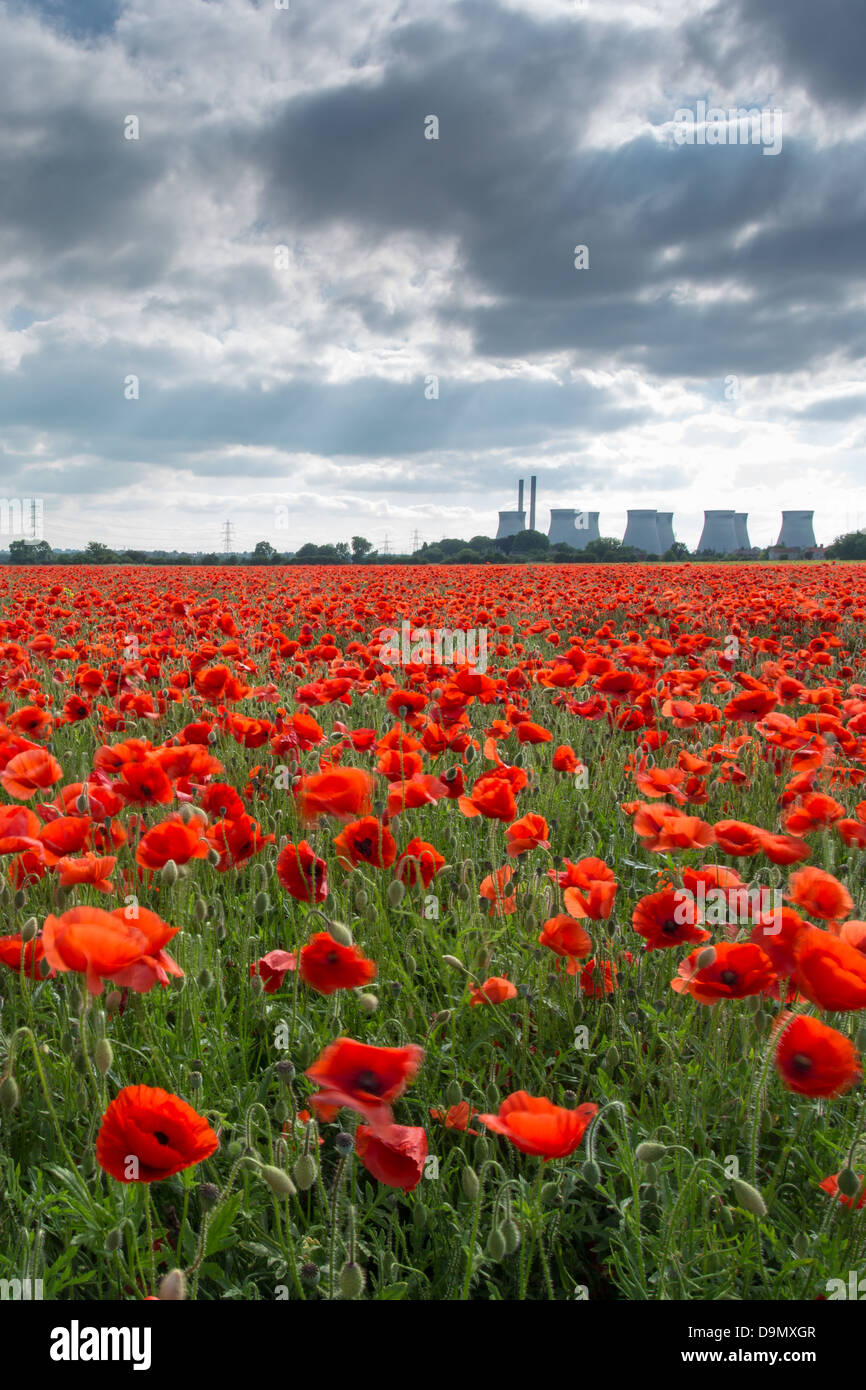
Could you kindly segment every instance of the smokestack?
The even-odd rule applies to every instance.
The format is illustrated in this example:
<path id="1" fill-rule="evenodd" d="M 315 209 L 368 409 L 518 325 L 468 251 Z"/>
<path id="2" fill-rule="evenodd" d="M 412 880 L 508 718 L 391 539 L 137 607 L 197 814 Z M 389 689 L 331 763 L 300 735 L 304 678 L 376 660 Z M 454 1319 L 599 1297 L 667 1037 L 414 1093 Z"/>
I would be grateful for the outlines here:
<path id="1" fill-rule="evenodd" d="M 801 549 L 816 547 L 813 526 L 814 511 L 782 511 L 782 525 L 777 545 L 793 549 Z"/>
<path id="2" fill-rule="evenodd" d="M 737 537 L 735 523 L 735 510 L 704 510 L 704 525 L 698 547 L 698 553 L 709 551 L 724 555 L 731 554 L 740 548 Z"/>
<path id="3" fill-rule="evenodd" d="M 675 537 L 672 524 L 673 518 L 673 512 L 658 512 L 657 517 L 657 526 L 659 537 L 659 541 L 662 555 L 675 544 Z"/>
<path id="4" fill-rule="evenodd" d="M 529 529 L 534 531 L 536 520 L 536 494 L 537 478 L 533 474 L 530 479 L 530 500 L 529 523 Z"/>
<path id="5" fill-rule="evenodd" d="M 749 538 L 747 525 L 748 519 L 748 514 L 736 512 L 734 517 L 735 533 L 738 544 L 738 549 L 743 550 L 751 550 L 752 546 Z"/>
<path id="6" fill-rule="evenodd" d="M 623 541 L 624 545 L 631 546 L 648 554 L 660 555 L 662 551 L 658 532 L 657 513 L 656 509 L 633 509 L 627 511 L 627 526 Z"/>
<path id="7" fill-rule="evenodd" d="M 551 509 L 551 518 L 548 538 L 550 545 L 564 543 L 578 550 L 584 549 L 590 541 L 599 539 L 599 512 L 581 512 L 574 509 Z"/>
<path id="8" fill-rule="evenodd" d="M 524 508 L 524 480 L 520 478 L 518 485 L 518 511 L 522 512 Z"/>

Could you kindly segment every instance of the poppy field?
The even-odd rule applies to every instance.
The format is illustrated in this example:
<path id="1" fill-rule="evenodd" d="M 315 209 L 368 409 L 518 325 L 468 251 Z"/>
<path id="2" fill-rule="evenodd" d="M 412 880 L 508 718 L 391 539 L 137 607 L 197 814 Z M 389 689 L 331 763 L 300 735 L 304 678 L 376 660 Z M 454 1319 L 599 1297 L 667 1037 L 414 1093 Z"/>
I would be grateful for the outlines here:
<path id="1" fill-rule="evenodd" d="M 835 1298 L 866 1252 L 866 1147 L 862 1061 L 866 1046 L 866 566 L 532 566 L 4 570 L 0 575 L 0 1280 L 38 1281 L 44 1298 L 69 1300 L 789 1300 Z"/>

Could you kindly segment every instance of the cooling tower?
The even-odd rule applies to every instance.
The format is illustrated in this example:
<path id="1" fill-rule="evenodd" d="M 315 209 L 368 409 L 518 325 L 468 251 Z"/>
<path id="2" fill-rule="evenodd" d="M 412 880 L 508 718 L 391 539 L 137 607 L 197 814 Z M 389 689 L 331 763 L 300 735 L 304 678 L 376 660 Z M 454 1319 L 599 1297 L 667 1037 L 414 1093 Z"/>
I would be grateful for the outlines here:
<path id="1" fill-rule="evenodd" d="M 648 554 L 658 555 L 662 553 L 657 522 L 658 512 L 654 509 L 627 510 L 627 525 L 623 541 L 624 545 L 631 546 Z"/>
<path id="2" fill-rule="evenodd" d="M 581 512 L 574 509 L 551 509 L 551 518 L 548 536 L 550 545 L 565 543 L 575 549 L 584 549 L 589 542 L 599 539 L 599 512 Z"/>
<path id="3" fill-rule="evenodd" d="M 778 540 L 777 545 L 793 549 L 802 549 L 816 547 L 813 526 L 814 511 L 782 511 L 782 525 Z"/>
<path id="4" fill-rule="evenodd" d="M 537 478 L 533 475 L 530 479 L 530 497 L 529 530 L 535 530 L 536 520 L 536 496 Z"/>
<path id="5" fill-rule="evenodd" d="M 725 555 L 731 554 L 740 548 L 736 533 L 735 520 L 735 510 L 706 510 L 704 514 L 704 526 L 698 546 L 698 553 L 709 551 Z"/>
<path id="6" fill-rule="evenodd" d="M 673 518 L 673 512 L 659 512 L 657 515 L 657 526 L 660 548 L 660 553 L 664 554 L 668 550 L 675 544 L 675 539 L 672 522 Z"/>
<path id="7" fill-rule="evenodd" d="M 526 514 L 524 510 L 499 511 L 499 525 L 495 539 L 500 539 L 518 534 L 526 529 Z"/>
<path id="8" fill-rule="evenodd" d="M 751 550 L 752 548 L 747 528 L 748 514 L 736 512 L 734 518 L 734 527 L 738 550 Z"/>

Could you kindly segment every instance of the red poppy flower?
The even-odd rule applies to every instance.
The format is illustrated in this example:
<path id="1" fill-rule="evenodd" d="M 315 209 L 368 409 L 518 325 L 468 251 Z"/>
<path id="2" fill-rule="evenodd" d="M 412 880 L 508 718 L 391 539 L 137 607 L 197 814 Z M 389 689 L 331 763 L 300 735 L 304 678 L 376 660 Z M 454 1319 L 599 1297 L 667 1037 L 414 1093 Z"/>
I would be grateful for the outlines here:
<path id="1" fill-rule="evenodd" d="M 714 1005 L 725 999 L 738 999 L 767 992 L 775 980 L 775 971 L 771 959 L 760 947 L 752 943 L 737 943 L 719 942 L 714 945 L 715 957 L 712 964 L 701 969 L 696 968 L 701 947 L 680 964 L 678 977 L 672 981 L 672 987 L 677 993 L 687 992 L 700 1003 Z"/>
<path id="2" fill-rule="evenodd" d="M 287 952 L 278 948 L 268 953 L 257 961 L 250 964 L 249 970 L 250 976 L 259 975 L 264 982 L 264 992 L 270 994 L 274 993 L 281 987 L 286 974 L 296 969 L 297 959 L 296 954 Z"/>
<path id="3" fill-rule="evenodd" d="M 546 820 L 541 816 L 531 813 L 512 823 L 506 830 L 507 852 L 510 856 L 515 857 L 535 848 L 550 849 L 550 843 L 548 838 L 549 830 Z"/>
<path id="4" fill-rule="evenodd" d="M 589 956 L 592 949 L 592 943 L 588 934 L 575 918 L 566 914 L 558 914 L 545 921 L 538 942 L 552 951 L 557 955 L 568 959 L 567 969 L 569 974 L 574 974 L 579 969 L 577 962 Z"/>
<path id="5" fill-rule="evenodd" d="M 794 947 L 796 964 L 795 983 L 800 992 L 820 1007 L 832 1011 L 858 1010 L 866 1006 L 866 957 L 853 946 L 823 930 L 808 925 L 798 934 Z"/>
<path id="6" fill-rule="evenodd" d="M 43 749 L 26 749 L 10 759 L 0 775 L 0 782 L 9 795 L 20 800 L 27 800 L 39 790 L 44 790 L 62 779 L 63 773 L 61 765 L 53 756 Z"/>
<path id="7" fill-rule="evenodd" d="M 788 900 L 804 910 L 808 915 L 826 921 L 843 920 L 853 908 L 853 900 L 844 885 L 830 873 L 815 867 L 809 866 L 792 874 L 789 883 Z"/>
<path id="8" fill-rule="evenodd" d="M 476 1135 L 481 1132 L 468 1128 L 470 1119 L 478 1113 L 467 1101 L 463 1101 L 451 1107 L 445 1112 L 435 1108 L 430 1109 L 431 1118 L 443 1124 L 445 1128 Z"/>
<path id="9" fill-rule="evenodd" d="M 568 1156 L 576 1150 L 599 1107 L 593 1103 L 583 1104 L 573 1110 L 558 1107 L 545 1097 L 533 1097 L 523 1090 L 508 1096 L 500 1105 L 497 1114 L 481 1114 L 478 1118 L 487 1128 L 505 1136 L 521 1152 L 540 1157 L 545 1161 Z"/>
<path id="10" fill-rule="evenodd" d="M 343 1036 L 326 1047 L 318 1059 L 304 1074 L 321 1088 L 310 1100 L 320 1120 L 326 1121 L 334 1118 L 340 1108 L 345 1107 L 359 1112 L 378 1130 L 392 1122 L 390 1102 L 400 1096 L 417 1073 L 423 1059 L 423 1050 L 414 1044 L 400 1048 L 391 1048 L 368 1045 Z"/>
<path id="11" fill-rule="evenodd" d="M 281 850 L 276 863 L 276 873 L 281 884 L 291 896 L 300 901 L 319 903 L 325 901 L 328 895 L 327 868 L 326 861 L 316 855 L 307 840 L 303 839 L 296 845 L 289 843 Z"/>
<path id="12" fill-rule="evenodd" d="M 504 977 L 490 977 L 480 986 L 470 985 L 470 1006 L 499 1004 L 517 996 L 517 990 L 514 984 Z"/>
<path id="13" fill-rule="evenodd" d="M 367 984 L 376 977 L 377 968 L 374 962 L 365 958 L 362 952 L 355 946 L 345 946 L 339 943 L 326 931 L 313 936 L 300 952 L 300 976 L 308 985 L 319 993 L 329 995 L 339 990 L 356 988 Z"/>
<path id="14" fill-rule="evenodd" d="M 206 1120 L 183 1100 L 161 1089 L 135 1084 L 121 1090 L 105 1111 L 96 1142 L 96 1159 L 102 1169 L 119 1182 L 150 1182 L 167 1178 L 210 1157 L 218 1147 L 218 1138 Z"/>
<path id="15" fill-rule="evenodd" d="M 812 1017 L 799 1015 L 783 1028 L 775 1052 L 775 1066 L 787 1088 L 797 1093 L 814 1097 L 837 1096 L 851 1089 L 862 1076 L 859 1056 L 852 1042 L 842 1034 Z"/>
<path id="16" fill-rule="evenodd" d="M 363 1165 L 378 1181 L 388 1186 L 408 1191 L 414 1190 L 422 1179 L 428 1148 L 426 1134 L 423 1128 L 391 1125 L 376 1131 L 370 1126 L 360 1124 L 355 1132 L 355 1150 Z"/>
<path id="17" fill-rule="evenodd" d="M 31 979 L 41 978 L 40 963 L 44 956 L 44 948 L 40 937 L 35 937 L 26 943 L 22 942 L 21 933 L 7 936 L 0 936 L 0 963 L 17 972 L 22 972 Z"/>
<path id="18" fill-rule="evenodd" d="M 101 892 L 110 893 L 114 891 L 114 886 L 111 882 L 109 876 L 114 869 L 117 861 L 115 856 L 98 856 L 88 851 L 83 857 L 66 856 L 59 859 L 56 866 L 61 886 L 70 887 L 84 884 L 91 885 Z"/>
<path id="19" fill-rule="evenodd" d="M 710 934 L 699 925 L 703 917 L 696 903 L 684 892 L 667 889 L 660 892 L 644 896 L 636 905 L 632 917 L 632 925 L 635 931 L 646 939 L 646 950 L 675 947 L 687 943 L 700 943 L 710 940 Z"/>
<path id="20" fill-rule="evenodd" d="M 817 1185 L 825 1192 L 840 1201 L 841 1205 L 852 1207 L 855 1198 L 843 1194 L 839 1191 L 838 1182 L 839 1173 L 825 1178 Z M 866 1206 L 866 1175 L 857 1174 L 862 1188 L 855 1205 L 858 1210 Z"/>
<path id="21" fill-rule="evenodd" d="M 494 916 L 512 915 L 517 909 L 516 899 L 513 892 L 506 892 L 507 887 L 513 876 L 513 869 L 507 865 L 482 879 L 479 889 L 480 896 L 491 904 L 487 915 Z"/>
<path id="22" fill-rule="evenodd" d="M 420 880 L 427 888 L 434 878 L 444 866 L 446 861 L 433 845 L 419 838 L 413 838 L 396 860 L 394 871 L 395 877 L 410 886 L 416 884 Z"/>
<path id="23" fill-rule="evenodd" d="M 308 824 L 326 814 L 347 820 L 369 811 L 375 782 L 371 774 L 357 768 L 330 768 L 322 772 L 303 778 L 295 790 L 298 807 L 303 820 Z"/>
<path id="24" fill-rule="evenodd" d="M 178 814 L 172 814 L 146 831 L 139 841 L 136 851 L 136 862 L 140 867 L 153 871 L 159 870 L 171 859 L 179 866 L 207 856 L 209 847 L 204 835 L 208 825 L 202 816 L 192 816 L 187 822 Z"/>
<path id="25" fill-rule="evenodd" d="M 334 839 L 334 846 L 339 860 L 346 867 L 353 867 L 363 862 L 378 868 L 387 868 L 393 864 L 396 856 L 396 843 L 390 830 L 375 817 L 369 816 L 345 826 L 344 830 Z"/>
<path id="26" fill-rule="evenodd" d="M 95 907 L 81 906 L 69 910 L 59 917 L 48 915 L 43 926 L 42 941 L 46 958 L 51 966 L 59 972 L 77 971 L 85 974 L 88 991 L 94 994 L 102 994 L 104 978 L 110 978 L 148 954 L 148 939 L 134 922 L 122 920 L 123 908 L 120 917 Z"/>

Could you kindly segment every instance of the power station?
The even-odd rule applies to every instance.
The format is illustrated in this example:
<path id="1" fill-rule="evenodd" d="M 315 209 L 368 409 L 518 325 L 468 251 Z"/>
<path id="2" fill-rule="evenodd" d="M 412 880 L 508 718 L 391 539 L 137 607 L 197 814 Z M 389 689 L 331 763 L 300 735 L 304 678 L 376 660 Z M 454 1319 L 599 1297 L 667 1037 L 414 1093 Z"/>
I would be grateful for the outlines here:
<path id="1" fill-rule="evenodd" d="M 747 513 L 729 509 L 712 509 L 704 511 L 704 523 L 697 549 L 698 554 L 733 555 L 751 553 L 755 549 L 749 537 Z M 622 543 L 648 555 L 663 556 L 676 544 L 672 512 L 646 508 L 627 510 L 627 524 Z M 583 550 L 592 542 L 600 539 L 599 512 L 573 508 L 551 508 L 548 538 L 550 546 L 564 544 L 575 550 Z M 769 549 L 770 559 L 795 557 L 820 558 L 824 550 L 816 544 L 813 527 L 814 511 L 787 510 L 782 512 L 782 523 L 777 544 Z M 524 479 L 518 480 L 517 510 L 500 510 L 496 540 L 517 536 L 523 531 L 536 529 L 537 477 L 530 476 L 528 526 L 524 498 Z"/>

